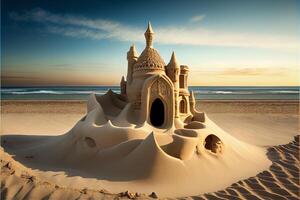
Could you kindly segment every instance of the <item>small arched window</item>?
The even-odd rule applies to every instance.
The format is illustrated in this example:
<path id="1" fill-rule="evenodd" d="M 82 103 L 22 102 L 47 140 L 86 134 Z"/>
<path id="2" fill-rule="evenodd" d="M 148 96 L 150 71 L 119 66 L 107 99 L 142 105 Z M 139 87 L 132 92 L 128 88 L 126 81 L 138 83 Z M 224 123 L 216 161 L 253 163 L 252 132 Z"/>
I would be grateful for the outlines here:
<path id="1" fill-rule="evenodd" d="M 184 88 L 185 86 L 184 87 L 185 81 L 184 79 L 185 79 L 184 75 L 181 74 L 179 77 L 179 82 L 180 88 Z"/>
<path id="2" fill-rule="evenodd" d="M 180 101 L 180 112 L 182 113 L 186 113 L 186 109 L 187 111 L 186 107 L 186 103 L 184 99 Z"/>

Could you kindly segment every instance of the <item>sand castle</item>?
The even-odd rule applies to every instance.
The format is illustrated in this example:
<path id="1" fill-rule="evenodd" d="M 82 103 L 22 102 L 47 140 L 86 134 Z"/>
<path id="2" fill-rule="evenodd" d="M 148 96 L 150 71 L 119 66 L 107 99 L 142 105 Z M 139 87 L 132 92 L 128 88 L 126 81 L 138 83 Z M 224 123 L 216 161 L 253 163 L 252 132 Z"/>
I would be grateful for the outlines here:
<path id="1" fill-rule="evenodd" d="M 204 122 L 204 113 L 198 113 L 195 109 L 195 101 L 193 93 L 189 93 L 187 82 L 189 68 L 185 65 L 179 65 L 174 52 L 173 53 L 167 66 L 159 54 L 153 47 L 154 32 L 153 31 L 150 22 L 145 33 L 146 46 L 139 57 L 134 45 L 133 45 L 127 53 L 128 66 L 127 75 L 127 80 L 125 81 L 123 76 L 120 84 L 121 90 L 121 95 L 127 98 L 128 102 L 132 104 L 140 119 L 139 123 L 146 122 L 155 127 L 166 129 L 170 128 L 174 126 L 183 128 L 181 122 L 186 121 L 187 117 L 193 118 L 193 121 L 197 121 L 199 127 L 201 127 L 201 122 Z"/>
<path id="2" fill-rule="evenodd" d="M 195 99 L 193 93 L 188 91 L 187 82 L 189 68 L 184 65 L 179 65 L 174 52 L 167 66 L 153 46 L 153 37 L 154 33 L 150 24 L 145 32 L 146 46 L 139 57 L 133 45 L 127 53 L 128 69 L 126 81 L 123 77 L 121 81 L 121 95 L 110 90 L 104 95 L 91 94 L 87 102 L 87 114 L 66 134 L 41 141 L 30 141 L 26 147 L 23 142 L 19 150 L 16 145 L 13 152 L 22 157 L 30 156 L 34 158 L 27 164 L 33 168 L 38 165 L 40 170 L 46 170 L 49 175 L 43 174 L 43 178 L 56 182 L 60 179 L 60 184 L 82 187 L 95 188 L 104 188 L 112 192 L 118 192 L 127 190 L 141 192 L 147 194 L 155 192 L 161 197 L 177 197 L 200 194 L 206 192 L 210 192 L 222 189 L 234 182 L 254 175 L 270 166 L 271 162 L 267 158 L 265 149 L 242 142 L 225 132 L 207 117 L 205 113 L 195 110 Z M 62 172 L 60 176 L 52 175 L 58 171 Z"/>
<path id="3" fill-rule="evenodd" d="M 189 159 L 195 151 L 199 135 L 191 129 L 201 129 L 205 128 L 205 113 L 199 112 L 195 109 L 195 100 L 193 92 L 189 92 L 187 82 L 189 67 L 185 65 L 180 66 L 173 51 L 170 61 L 167 65 L 153 46 L 154 32 L 149 21 L 146 32 L 144 34 L 146 41 L 146 46 L 139 57 L 134 44 L 127 53 L 128 66 L 126 82 L 123 75 L 120 83 L 121 95 L 117 94 L 110 90 L 107 94 L 103 96 L 92 95 L 89 101 L 90 105 L 100 104 L 105 115 L 101 121 L 105 121 L 109 120 L 116 126 L 128 125 L 143 126 L 147 125 L 148 129 L 151 129 L 156 132 L 170 133 L 175 141 L 164 148 L 171 155 L 180 159 Z M 204 147 L 214 153 L 222 153 L 222 142 L 215 134 L 211 134 L 205 138 Z"/>

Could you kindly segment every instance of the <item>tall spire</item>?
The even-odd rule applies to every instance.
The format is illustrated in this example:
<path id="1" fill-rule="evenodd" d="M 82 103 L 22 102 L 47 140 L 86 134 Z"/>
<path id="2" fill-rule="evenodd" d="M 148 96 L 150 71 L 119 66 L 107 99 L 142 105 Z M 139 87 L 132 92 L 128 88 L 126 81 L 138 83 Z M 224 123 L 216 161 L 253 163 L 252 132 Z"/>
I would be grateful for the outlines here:
<path id="1" fill-rule="evenodd" d="M 127 59 L 132 58 L 137 58 L 138 56 L 135 45 L 133 43 L 132 45 L 127 53 Z"/>
<path id="2" fill-rule="evenodd" d="M 124 76 L 122 76 L 121 83 L 124 82 L 125 82 L 125 80 Z"/>
<path id="3" fill-rule="evenodd" d="M 152 48 L 152 42 L 154 33 L 150 22 L 149 20 L 148 25 L 146 32 L 144 33 L 146 41 L 146 47 L 148 48 Z"/>
<path id="4" fill-rule="evenodd" d="M 167 76 L 171 79 L 174 84 L 175 89 L 178 85 L 179 73 L 180 69 L 180 65 L 179 65 L 174 52 L 173 50 L 171 58 L 167 66 L 166 65 L 166 70 Z"/>
<path id="5" fill-rule="evenodd" d="M 195 102 L 195 99 L 193 90 L 190 91 L 189 101 L 191 102 Z"/>
<path id="6" fill-rule="evenodd" d="M 173 50 L 172 55 L 170 61 L 168 65 L 168 66 L 176 68 L 179 68 L 179 65 L 174 51 Z"/>
<path id="7" fill-rule="evenodd" d="M 120 83 L 121 93 L 122 96 L 126 96 L 126 82 L 124 77 L 123 75 Z"/>

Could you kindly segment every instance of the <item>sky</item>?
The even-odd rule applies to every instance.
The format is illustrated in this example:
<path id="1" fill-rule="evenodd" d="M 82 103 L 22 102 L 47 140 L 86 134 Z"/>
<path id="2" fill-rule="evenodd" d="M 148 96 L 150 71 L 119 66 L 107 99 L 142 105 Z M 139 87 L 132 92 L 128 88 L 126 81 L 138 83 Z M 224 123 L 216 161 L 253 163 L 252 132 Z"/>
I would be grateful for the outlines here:
<path id="1" fill-rule="evenodd" d="M 167 64 L 170 59 L 173 50 L 180 64 L 188 65 L 190 69 L 188 81 L 190 85 L 205 86 L 299 86 L 299 0 L 237 0 L 215 1 L 208 0 L 162 1 L 155 0 L 149 1 L 93 0 L 63 0 L 1 0 L 1 80 L 2 86 L 45 86 L 98 85 L 118 85 L 122 76 L 127 74 L 127 64 L 126 53 L 131 45 L 135 44 L 139 54 L 144 50 L 145 44 L 144 33 L 150 20 L 155 33 L 153 46 L 158 51 Z"/>

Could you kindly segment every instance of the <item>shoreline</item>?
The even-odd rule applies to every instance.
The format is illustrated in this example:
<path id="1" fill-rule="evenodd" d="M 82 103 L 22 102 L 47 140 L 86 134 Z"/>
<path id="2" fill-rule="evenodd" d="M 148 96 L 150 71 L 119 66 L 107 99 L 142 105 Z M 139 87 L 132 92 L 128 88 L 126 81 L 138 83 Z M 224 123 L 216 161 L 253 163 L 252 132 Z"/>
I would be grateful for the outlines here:
<path id="1" fill-rule="evenodd" d="M 203 102 L 259 102 L 257 101 L 266 102 L 288 102 L 299 103 L 299 100 L 291 99 L 196 99 L 196 102 L 200 101 Z M 66 102 L 64 101 L 73 102 L 87 102 L 87 100 L 66 99 L 40 99 L 42 100 L 36 99 L 14 99 L 13 100 L 7 99 L 2 99 L 1 102 L 41 102 Z"/>
<path id="2" fill-rule="evenodd" d="M 214 113 L 269 113 L 290 114 L 299 115 L 299 102 L 294 100 L 196 100 L 196 109 L 205 112 L 209 114 Z M 3 100 L 0 107 L 1 109 L 1 114 L 18 113 L 54 113 L 58 114 L 61 113 L 86 114 L 86 101 L 82 100 Z"/>

